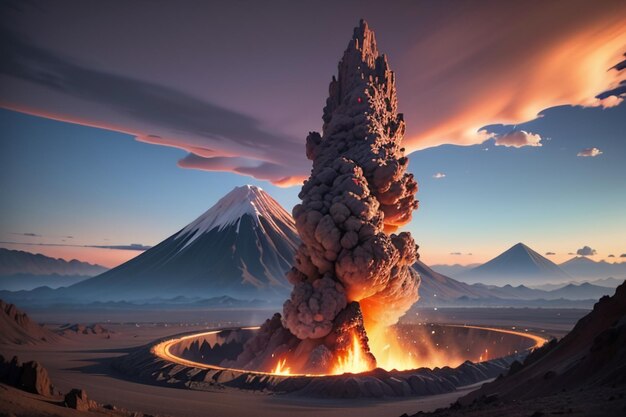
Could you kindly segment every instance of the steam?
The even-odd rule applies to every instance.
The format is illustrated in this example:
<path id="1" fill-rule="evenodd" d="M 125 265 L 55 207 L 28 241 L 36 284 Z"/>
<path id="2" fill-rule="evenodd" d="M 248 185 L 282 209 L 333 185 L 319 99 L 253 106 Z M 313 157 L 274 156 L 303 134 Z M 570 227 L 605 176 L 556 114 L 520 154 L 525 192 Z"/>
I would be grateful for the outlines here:
<path id="1" fill-rule="evenodd" d="M 411 220 L 412 212 L 418 205 L 415 199 L 418 184 L 407 170 L 408 162 L 401 144 L 405 129 L 402 113 L 398 115 L 394 73 L 390 70 L 385 56 L 379 56 L 373 33 L 362 20 L 339 64 L 338 79 L 333 78 L 323 117 L 323 133 L 311 132 L 307 138 L 306 147 L 307 157 L 313 161 L 313 168 L 299 195 L 302 201 L 293 211 L 297 229 L 303 242 L 297 252 L 294 266 L 287 276 L 294 287 L 290 299 L 284 303 L 283 325 L 300 339 L 319 339 L 328 336 L 337 325 L 336 320 L 349 302 L 359 302 L 366 328 L 393 325 L 418 299 L 419 276 L 411 267 L 418 257 L 416 244 L 408 232 L 392 233 Z"/>

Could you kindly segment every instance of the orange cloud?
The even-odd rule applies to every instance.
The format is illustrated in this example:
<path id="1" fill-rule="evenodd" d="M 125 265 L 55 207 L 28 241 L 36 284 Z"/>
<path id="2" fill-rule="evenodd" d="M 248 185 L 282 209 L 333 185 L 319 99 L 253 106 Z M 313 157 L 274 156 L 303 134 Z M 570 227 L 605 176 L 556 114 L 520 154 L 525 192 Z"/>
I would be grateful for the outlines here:
<path id="1" fill-rule="evenodd" d="M 171 22 L 171 6 L 154 4 L 154 16 L 173 28 L 166 41 L 181 48 L 158 49 L 144 40 L 160 38 L 163 25 L 156 25 L 158 32 L 149 32 L 151 27 L 141 28 L 145 38 L 121 28 L 117 34 L 127 40 L 123 45 L 98 32 L 98 40 L 81 35 L 94 24 L 113 27 L 120 15 L 140 20 L 146 16 L 130 6 L 119 5 L 115 13 L 97 4 L 84 19 L 76 19 L 73 11 L 61 7 L 45 11 L 25 6 L 17 15 L 8 9 L 6 21 L 25 29 L 12 31 L 1 27 L 4 43 L 0 77 L 3 94 L 1 107 L 65 121 L 109 129 L 133 135 L 138 141 L 185 150 L 190 154 L 178 162 L 181 167 L 213 171 L 227 171 L 266 180 L 282 186 L 298 185 L 308 174 L 311 165 L 305 158 L 304 139 L 308 130 L 319 127 L 320 118 L 299 117 L 323 106 L 324 91 L 310 74 L 329 74 L 333 71 L 327 62 L 312 57 L 340 56 L 327 42 L 301 49 L 301 42 L 289 36 L 273 38 L 274 43 L 260 57 L 249 50 L 251 25 L 241 25 L 237 37 L 228 38 L 228 50 L 242 51 L 221 61 L 221 41 L 210 45 L 197 39 L 219 39 L 221 29 L 214 25 L 195 26 L 193 38 L 177 37 L 180 22 Z M 622 55 L 626 50 L 626 2 L 618 0 L 605 0 L 600 4 L 586 0 L 507 2 L 486 0 L 473 3 L 437 2 L 425 8 L 418 2 L 404 10 L 411 20 L 389 15 L 398 11 L 383 4 L 362 6 L 373 16 L 381 15 L 380 22 L 370 22 L 379 35 L 379 50 L 393 52 L 389 62 L 397 74 L 399 106 L 407 122 L 406 149 L 412 151 L 445 144 L 470 145 L 481 143 L 493 136 L 482 128 L 494 124 L 518 124 L 535 119 L 546 108 L 562 105 L 611 107 L 621 104 L 624 93 Z M 325 29 L 317 23 L 309 37 L 331 33 L 335 49 L 347 39 L 351 27 L 337 29 L 337 24 Z M 264 24 L 284 28 L 303 17 L 301 8 L 284 8 L 289 20 L 277 14 Z M 229 94 L 214 94 L 233 71 L 233 62 L 253 71 L 238 78 L 230 78 Z M 180 53 L 187 58 L 182 64 L 201 68 L 182 75 L 167 65 Z M 303 133 L 297 139 L 275 128 L 293 124 L 289 130 Z M 541 143 L 527 134 L 527 145 Z M 250 105 L 244 97 L 262 96 Z M 342 12 L 354 6 L 338 4 Z M 292 65 L 299 65 L 295 71 L 283 71 Z M 239 103 L 242 110 L 233 110 L 233 103 Z M 242 21 L 251 17 L 240 13 Z M 203 15 L 194 8 L 193 15 Z M 82 36 L 65 36 L 71 32 Z M 148 69 L 145 62 L 155 63 Z"/>
<path id="2" fill-rule="evenodd" d="M 540 7 L 533 3 L 506 4 L 508 11 L 501 7 L 496 11 L 476 10 L 452 16 L 447 23 L 418 43 L 403 63 L 398 79 L 409 77 L 408 83 L 412 91 L 404 96 L 401 105 L 407 114 L 407 147 L 413 151 L 443 144 L 471 145 L 481 143 L 486 139 L 481 127 L 492 124 L 516 124 L 535 119 L 542 110 L 559 105 L 573 105 L 609 107 L 619 104 L 622 99 L 613 95 L 599 100 L 596 95 L 619 85 L 620 73 L 610 69 L 621 60 L 626 47 L 626 3 L 608 2 L 601 7 L 591 2 L 571 1 L 567 2 L 542 2 Z M 406 73 L 408 65 L 415 68 L 414 73 Z"/>

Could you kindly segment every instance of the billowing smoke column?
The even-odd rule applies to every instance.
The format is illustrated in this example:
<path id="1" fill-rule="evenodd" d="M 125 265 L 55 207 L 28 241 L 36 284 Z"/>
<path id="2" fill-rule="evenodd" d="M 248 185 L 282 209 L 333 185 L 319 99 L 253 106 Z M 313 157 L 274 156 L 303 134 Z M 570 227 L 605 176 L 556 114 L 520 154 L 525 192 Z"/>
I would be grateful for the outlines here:
<path id="1" fill-rule="evenodd" d="M 402 115 L 398 114 L 394 74 L 389 69 L 386 57 L 378 55 L 373 33 L 362 20 L 340 62 L 338 78 L 332 80 L 323 118 L 323 134 L 310 132 L 306 145 L 307 157 L 313 161 L 313 168 L 299 195 L 303 202 L 292 210 L 302 243 L 295 256 L 295 265 L 286 276 L 294 286 L 290 298 L 285 302 L 282 317 L 278 314 L 264 324 L 255 337 L 248 341 L 241 355 L 234 361 L 227 361 L 221 365 L 249 369 L 272 370 L 277 363 L 288 363 L 291 372 L 326 373 L 357 372 L 374 368 L 376 363 L 366 331 L 381 336 L 380 330 L 395 323 L 418 299 L 419 275 L 410 267 L 417 260 L 417 248 L 409 233 L 391 234 L 410 221 L 416 203 L 417 185 L 411 174 L 406 173 L 408 162 L 400 145 L 405 127 Z M 349 359 L 355 351 L 354 366 L 336 366 Z"/>
<path id="2" fill-rule="evenodd" d="M 406 172 L 408 162 L 401 144 L 405 128 L 402 114 L 398 114 L 394 72 L 390 71 L 385 55 L 379 56 L 373 32 L 361 20 L 339 64 L 338 79 L 333 78 L 323 116 L 323 135 L 312 131 L 307 138 L 306 147 L 307 157 L 313 161 L 311 176 L 304 184 L 299 195 L 303 202 L 292 209 L 297 229 L 303 242 L 296 255 L 295 265 L 287 276 L 294 286 L 291 297 L 284 305 L 283 324 L 299 339 L 319 339 L 328 336 L 337 324 L 337 318 L 350 302 L 359 302 L 365 325 L 393 325 L 418 299 L 419 275 L 410 267 L 417 260 L 417 247 L 409 233 L 390 234 L 411 220 L 412 212 L 418 205 L 415 196 L 417 185 L 412 175 Z"/>

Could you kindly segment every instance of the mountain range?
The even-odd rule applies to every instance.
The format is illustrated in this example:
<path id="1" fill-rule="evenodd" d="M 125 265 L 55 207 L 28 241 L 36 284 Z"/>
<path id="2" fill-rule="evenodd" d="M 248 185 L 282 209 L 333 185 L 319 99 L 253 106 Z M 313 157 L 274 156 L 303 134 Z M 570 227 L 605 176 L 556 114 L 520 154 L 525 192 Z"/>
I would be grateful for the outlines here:
<path id="1" fill-rule="evenodd" d="M 565 274 L 569 275 L 569 280 L 560 280 L 563 274 L 559 273 L 555 278 L 551 272 L 545 275 L 556 280 L 552 284 L 526 283 L 530 286 L 543 289 L 552 289 L 559 288 L 569 283 L 576 283 L 589 282 L 596 285 L 612 287 L 617 287 L 626 277 L 626 262 L 618 262 L 610 263 L 603 260 L 595 261 L 588 257 L 578 256 L 557 265 Z M 443 264 L 431 265 L 433 270 L 456 279 L 464 279 L 468 281 L 479 280 L 483 277 L 481 282 L 492 282 L 492 273 L 482 274 L 483 269 L 480 264 L 461 265 L 457 264 L 449 265 Z M 499 270 L 497 276 L 503 277 L 512 282 L 511 278 L 515 280 L 520 277 L 516 270 L 509 271 Z M 526 257 L 530 262 L 535 263 L 535 255 Z M 545 262 L 550 260 L 542 257 Z M 517 244 L 512 249 L 523 244 Z M 553 271 L 554 266 L 550 266 Z"/>
<path id="2" fill-rule="evenodd" d="M 0 248 L 0 289 L 7 290 L 27 290 L 42 286 L 48 286 L 52 288 L 71 285 L 107 271 L 105 267 L 95 264 L 79 261 L 75 259 L 69 261 L 23 251 Z"/>
<path id="3" fill-rule="evenodd" d="M 541 283 L 567 281 L 573 279 L 570 275 L 553 262 L 538 253 L 522 243 L 518 243 L 491 260 L 481 265 L 466 271 L 459 273 L 458 278 L 469 283 L 478 283 L 498 285 L 502 285 L 511 284 L 516 285 L 534 283 Z"/>
<path id="4" fill-rule="evenodd" d="M 39 288 L 33 291 L 0 292 L 0 296 L 13 301 L 42 302 L 127 302 L 138 307 L 158 303 L 165 305 L 201 304 L 214 305 L 214 301 L 225 297 L 239 305 L 247 301 L 255 305 L 279 305 L 289 294 L 292 286 L 285 280 L 285 272 L 290 268 L 296 248 L 300 243 L 292 216 L 264 191 L 255 186 L 243 186 L 234 189 L 198 218 L 167 239 L 131 260 L 97 276 L 61 289 Z M 422 278 L 419 306 L 486 305 L 545 306 L 589 306 L 602 295 L 610 294 L 612 289 L 597 285 L 562 284 L 553 288 L 539 289 L 520 284 L 510 285 L 516 279 L 550 280 L 551 276 L 563 281 L 572 278 L 556 265 L 520 242 L 486 264 L 461 272 L 472 284 L 455 279 L 434 270 L 420 260 L 413 265 Z M 498 286 L 493 283 L 499 280 L 505 284 Z"/>
<path id="5" fill-rule="evenodd" d="M 559 265 L 563 270 L 573 277 L 579 279 L 598 279 L 611 277 L 620 278 L 626 278 L 626 262 L 618 263 L 611 263 L 604 261 L 595 261 L 587 257 L 581 256 L 577 256 Z"/>

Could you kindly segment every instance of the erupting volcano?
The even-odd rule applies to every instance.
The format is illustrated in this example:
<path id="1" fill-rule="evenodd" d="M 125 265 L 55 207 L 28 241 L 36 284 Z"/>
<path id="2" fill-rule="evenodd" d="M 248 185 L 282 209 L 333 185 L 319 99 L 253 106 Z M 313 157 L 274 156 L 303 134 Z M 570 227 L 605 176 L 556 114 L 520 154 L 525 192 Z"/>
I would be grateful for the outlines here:
<path id="1" fill-rule="evenodd" d="M 378 367 L 408 368 L 415 365 L 398 344 L 392 326 L 418 300 L 419 276 L 411 267 L 418 257 L 416 244 L 408 232 L 393 233 L 409 222 L 418 204 L 415 198 L 417 183 L 407 169 L 408 161 L 401 146 L 405 128 L 402 114 L 398 113 L 394 73 L 390 69 L 385 55 L 379 55 L 374 35 L 365 21 L 360 21 L 339 64 L 338 77 L 331 80 L 328 98 L 323 113 L 323 133 L 311 132 L 306 140 L 306 155 L 313 163 L 311 175 L 305 182 L 299 195 L 303 203 L 294 206 L 293 214 L 302 243 L 295 256 L 295 262 L 287 277 L 293 288 L 290 298 L 284 303 L 283 316 L 276 315 L 265 323 L 256 337 L 250 340 L 233 365 L 247 369 L 300 373 L 337 373 L 366 371 Z"/>

